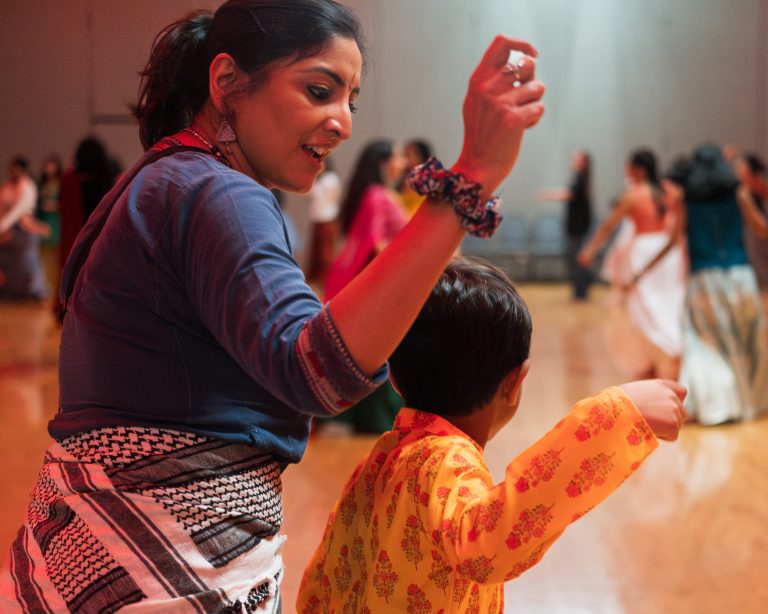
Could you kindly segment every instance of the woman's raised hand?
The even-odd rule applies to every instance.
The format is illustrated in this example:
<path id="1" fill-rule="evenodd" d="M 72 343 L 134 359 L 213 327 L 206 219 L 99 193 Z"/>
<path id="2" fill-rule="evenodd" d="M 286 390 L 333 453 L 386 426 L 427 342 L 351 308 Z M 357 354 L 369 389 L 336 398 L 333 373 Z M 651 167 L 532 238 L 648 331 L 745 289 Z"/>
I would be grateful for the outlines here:
<path id="1" fill-rule="evenodd" d="M 589 267 L 593 264 L 594 256 L 591 250 L 584 248 L 578 252 L 576 258 L 577 262 L 583 267 Z"/>
<path id="2" fill-rule="evenodd" d="M 535 80 L 535 58 L 538 54 L 533 46 L 522 40 L 497 36 L 487 50 L 470 79 L 463 107 L 464 131 L 464 141 L 461 154 L 452 169 L 483 185 L 483 197 L 489 197 L 512 169 L 517 158 L 524 130 L 536 124 L 544 113 L 544 106 L 540 101 L 545 89 L 542 83 Z M 512 64 L 508 63 L 510 51 L 517 51 L 524 54 L 523 58 Z"/>

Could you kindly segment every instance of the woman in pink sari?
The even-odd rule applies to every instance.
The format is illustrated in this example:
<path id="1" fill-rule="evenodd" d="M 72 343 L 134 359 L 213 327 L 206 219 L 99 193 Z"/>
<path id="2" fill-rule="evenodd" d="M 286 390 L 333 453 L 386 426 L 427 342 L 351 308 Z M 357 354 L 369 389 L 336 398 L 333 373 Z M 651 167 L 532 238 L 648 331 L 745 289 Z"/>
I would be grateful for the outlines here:
<path id="1" fill-rule="evenodd" d="M 405 225 L 408 220 L 395 192 L 390 188 L 401 174 L 404 166 L 403 156 L 390 141 L 379 140 L 368 143 L 359 157 L 340 210 L 339 221 L 345 239 L 341 250 L 329 268 L 325 282 L 325 297 L 328 301 L 343 288 L 373 260 Z"/>
<path id="2" fill-rule="evenodd" d="M 369 143 L 362 152 L 358 160 L 340 209 L 339 222 L 345 240 L 341 250 L 329 268 L 325 282 L 325 299 L 329 300 L 340 291 L 374 259 L 406 224 L 407 216 L 396 194 L 391 188 L 404 171 L 404 156 L 390 141 L 378 140 Z M 348 411 L 332 420 L 349 424 L 355 432 L 381 433 L 391 429 L 396 415 L 402 405 L 402 400 L 388 381 Z"/>

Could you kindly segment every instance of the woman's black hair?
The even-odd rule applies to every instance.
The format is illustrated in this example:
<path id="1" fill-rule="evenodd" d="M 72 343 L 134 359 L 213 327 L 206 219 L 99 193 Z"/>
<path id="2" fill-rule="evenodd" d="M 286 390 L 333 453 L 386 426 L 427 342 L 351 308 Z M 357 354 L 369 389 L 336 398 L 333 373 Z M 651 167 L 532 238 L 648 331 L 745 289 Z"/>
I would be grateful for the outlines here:
<path id="1" fill-rule="evenodd" d="M 590 152 L 583 149 L 579 151 L 584 160 L 584 165 L 580 172 L 584 172 L 587 176 L 591 176 L 592 166 L 592 156 Z"/>
<path id="2" fill-rule="evenodd" d="M 385 183 L 383 171 L 383 164 L 393 156 L 393 146 L 391 141 L 385 140 L 377 140 L 368 143 L 360 154 L 348 186 L 346 194 L 340 208 L 339 217 L 342 232 L 346 234 L 351 226 L 360 204 L 363 195 L 367 188 L 373 185 L 381 185 Z"/>
<path id="3" fill-rule="evenodd" d="M 417 152 L 422 163 L 427 161 L 433 155 L 433 151 L 431 145 L 427 142 L 423 140 L 419 139 L 415 139 L 410 141 L 406 144 L 406 148 L 413 148 Z"/>
<path id="4" fill-rule="evenodd" d="M 28 172 L 29 168 L 29 160 L 23 156 L 19 155 L 12 158 L 10 164 L 17 167 L 21 169 L 26 173 Z"/>
<path id="5" fill-rule="evenodd" d="M 261 72 L 274 61 L 289 57 L 300 59 L 318 53 L 334 36 L 353 38 L 363 55 L 364 49 L 361 27 L 349 9 L 332 0 L 229 0 L 214 13 L 199 11 L 166 27 L 155 39 L 147 65 L 142 72 L 138 103 L 131 108 L 140 125 L 140 139 L 146 150 L 159 140 L 188 126 L 209 97 L 209 65 L 219 52 L 231 55 L 240 69 L 251 75 L 257 83 Z"/>
<path id="6" fill-rule="evenodd" d="M 664 216 L 666 212 L 666 206 L 664 202 L 664 193 L 658 176 L 656 156 L 650 149 L 637 149 L 632 152 L 629 159 L 629 165 L 643 170 L 647 180 L 651 186 L 652 196 L 657 212 L 660 217 Z"/>
<path id="7" fill-rule="evenodd" d="M 420 161 L 418 164 L 422 164 L 428 160 L 433 156 L 433 151 L 432 147 L 427 141 L 420 139 L 412 139 L 405 144 L 405 150 L 412 148 L 417 154 Z M 407 177 L 414 168 L 404 168 L 402 175 L 397 180 L 394 187 L 397 192 L 403 192 L 408 184 L 407 183 Z"/>
<path id="8" fill-rule="evenodd" d="M 80 179 L 84 212 L 87 218 L 97 206 L 103 197 L 113 186 L 120 171 L 119 165 L 115 161 L 108 153 L 103 143 L 95 137 L 90 136 L 83 139 L 79 144 L 76 150 L 74 167 Z"/>
<path id="9" fill-rule="evenodd" d="M 744 161 L 752 174 L 755 175 L 766 175 L 766 168 L 765 164 L 761 158 L 756 154 L 752 153 L 748 153 L 744 155 Z"/>
<path id="10" fill-rule="evenodd" d="M 578 185 L 582 186 L 580 193 L 586 198 L 591 201 L 592 191 L 592 156 L 589 151 L 582 149 L 577 151 L 583 157 L 583 167 L 577 170 L 574 176 L 574 180 L 573 185 L 578 186 Z"/>
<path id="11" fill-rule="evenodd" d="M 691 156 L 684 184 L 685 197 L 686 201 L 708 201 L 721 199 L 734 194 L 739 184 L 738 179 L 732 168 L 723 157 L 720 146 L 710 143 L 706 143 L 696 148 Z"/>
<path id="12" fill-rule="evenodd" d="M 665 174 L 665 178 L 680 186 L 684 186 L 689 170 L 690 164 L 689 160 L 686 156 L 681 154 L 675 158 Z"/>
<path id="13" fill-rule="evenodd" d="M 486 405 L 492 400 L 505 376 L 518 367 L 529 357 L 532 329 L 531 317 L 526 305 L 508 277 L 502 270 L 481 259 L 464 257 L 452 260 L 436 284 L 414 323 L 389 360 L 392 376 L 408 407 L 448 416 L 466 415 Z"/>

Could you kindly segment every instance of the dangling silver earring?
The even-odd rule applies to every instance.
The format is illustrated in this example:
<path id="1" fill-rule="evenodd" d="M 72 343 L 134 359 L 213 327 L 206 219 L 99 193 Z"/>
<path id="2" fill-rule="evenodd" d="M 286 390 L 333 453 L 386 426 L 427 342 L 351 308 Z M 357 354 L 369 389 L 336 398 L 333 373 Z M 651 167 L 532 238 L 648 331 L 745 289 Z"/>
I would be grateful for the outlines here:
<path id="1" fill-rule="evenodd" d="M 224 145 L 228 154 L 231 154 L 230 144 L 236 142 L 237 138 L 231 125 L 225 117 L 220 123 L 217 131 L 216 140 Z"/>

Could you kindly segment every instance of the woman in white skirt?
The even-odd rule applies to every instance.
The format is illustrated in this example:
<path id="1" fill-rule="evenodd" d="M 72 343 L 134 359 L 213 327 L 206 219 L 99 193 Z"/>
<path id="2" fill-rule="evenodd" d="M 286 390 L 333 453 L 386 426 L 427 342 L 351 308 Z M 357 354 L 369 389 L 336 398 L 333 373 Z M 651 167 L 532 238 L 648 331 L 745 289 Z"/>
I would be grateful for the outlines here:
<path id="1" fill-rule="evenodd" d="M 684 264 L 683 253 L 679 243 L 673 240 L 677 223 L 676 213 L 668 208 L 666 196 L 658 180 L 655 155 L 650 150 L 636 150 L 630 157 L 627 168 L 630 185 L 620 198 L 617 205 L 579 254 L 579 261 L 585 266 L 591 265 L 596 253 L 621 222 L 622 228 L 608 258 L 604 271 L 614 289 L 612 296 L 611 341 L 618 366 L 636 377 L 659 377 L 677 379 L 682 347 L 682 316 L 685 297 Z"/>

